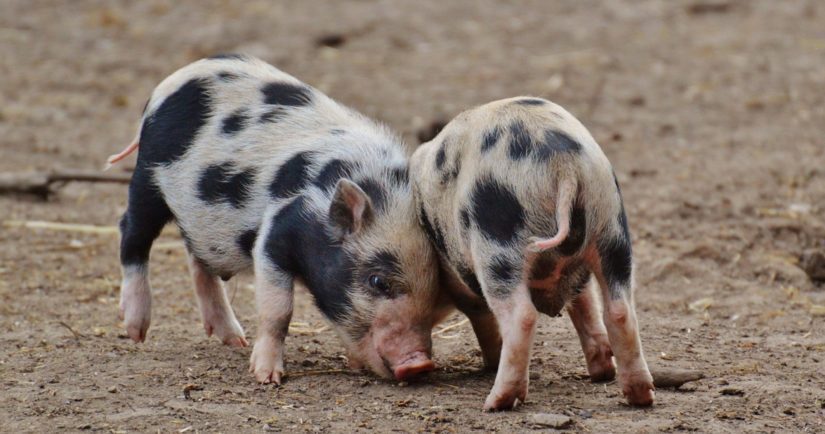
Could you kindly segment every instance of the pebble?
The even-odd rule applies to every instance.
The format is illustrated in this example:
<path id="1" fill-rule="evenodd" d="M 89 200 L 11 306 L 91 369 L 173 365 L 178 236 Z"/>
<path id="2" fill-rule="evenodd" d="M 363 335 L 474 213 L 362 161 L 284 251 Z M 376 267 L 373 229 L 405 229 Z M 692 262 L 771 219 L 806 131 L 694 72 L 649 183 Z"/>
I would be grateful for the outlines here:
<path id="1" fill-rule="evenodd" d="M 548 413 L 536 413 L 529 416 L 529 422 L 536 426 L 553 428 L 557 429 L 566 428 L 573 424 L 573 419 L 564 415 Z"/>

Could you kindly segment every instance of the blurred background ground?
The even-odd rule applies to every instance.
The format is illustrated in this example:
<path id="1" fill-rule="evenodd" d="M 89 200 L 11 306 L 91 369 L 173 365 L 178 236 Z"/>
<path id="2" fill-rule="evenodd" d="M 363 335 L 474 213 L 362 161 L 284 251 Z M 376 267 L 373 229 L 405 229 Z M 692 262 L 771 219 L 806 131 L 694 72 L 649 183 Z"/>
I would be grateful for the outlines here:
<path id="1" fill-rule="evenodd" d="M 151 257 L 155 303 L 148 343 L 138 346 L 124 338 L 116 316 L 119 279 L 117 236 L 20 228 L 7 223 L 26 219 L 114 226 L 125 206 L 124 185 L 69 184 L 47 203 L 28 197 L 0 196 L 0 421 L 1 431 L 209 431 L 360 432 L 372 430 L 407 432 L 521 431 L 533 428 L 533 413 L 568 414 L 578 432 L 768 432 L 825 430 L 825 286 L 811 280 L 799 258 L 807 249 L 825 250 L 825 7 L 817 1 L 482 1 L 162 1 L 76 1 L 4 0 L 0 7 L 0 173 L 66 167 L 95 170 L 132 138 L 143 104 L 157 82 L 186 63 L 217 52 L 245 52 L 259 56 L 352 107 L 389 124 L 414 145 L 434 125 L 473 105 L 521 94 L 544 96 L 566 107 L 589 127 L 614 164 L 624 190 L 637 259 L 637 302 L 645 351 L 650 365 L 702 369 L 708 377 L 679 391 L 659 390 L 655 407 L 644 410 L 625 407 L 617 384 L 589 384 L 576 335 L 567 318 L 542 318 L 533 359 L 529 403 L 510 413 L 481 414 L 480 408 L 494 376 L 480 373 L 477 345 L 468 325 L 458 326 L 435 337 L 437 372 L 410 386 L 345 372 L 341 346 L 303 293 L 299 297 L 286 361 L 292 377 L 280 388 L 257 385 L 246 371 L 249 349 L 229 349 L 204 336 L 178 239 L 165 235 Z M 249 336 L 255 333 L 250 279 L 230 281 L 234 307 Z"/>

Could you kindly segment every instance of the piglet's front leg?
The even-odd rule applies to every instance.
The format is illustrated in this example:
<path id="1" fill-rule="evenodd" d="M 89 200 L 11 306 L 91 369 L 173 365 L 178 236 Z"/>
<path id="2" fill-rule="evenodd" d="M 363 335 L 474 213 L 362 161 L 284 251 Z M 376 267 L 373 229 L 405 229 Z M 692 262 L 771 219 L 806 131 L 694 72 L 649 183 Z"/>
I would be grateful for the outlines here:
<path id="1" fill-rule="evenodd" d="M 293 298 L 292 279 L 286 277 L 281 273 L 265 272 L 261 270 L 256 270 L 256 301 L 259 319 L 258 331 L 250 361 L 250 371 L 260 383 L 274 383 L 280 385 L 284 372 L 284 343 L 293 311 Z"/>

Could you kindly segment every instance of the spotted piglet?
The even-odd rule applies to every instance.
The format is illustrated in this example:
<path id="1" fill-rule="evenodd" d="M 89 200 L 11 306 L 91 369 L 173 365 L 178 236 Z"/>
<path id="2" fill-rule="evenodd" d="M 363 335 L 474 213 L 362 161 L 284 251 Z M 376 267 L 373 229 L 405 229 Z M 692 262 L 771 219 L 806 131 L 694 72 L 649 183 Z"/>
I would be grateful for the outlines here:
<path id="1" fill-rule="evenodd" d="M 136 166 L 129 189 L 128 207 L 121 221 L 121 312 L 130 338 L 143 342 L 150 323 L 149 251 L 164 225 L 174 220 L 183 234 L 205 329 L 228 345 L 247 346 L 244 331 L 234 315 L 220 280 L 254 269 L 259 325 L 250 367 L 258 381 L 280 383 L 284 370 L 284 343 L 293 309 L 293 286 L 301 283 L 313 294 L 315 302 L 343 340 L 353 367 L 366 365 L 379 375 L 403 379 L 432 369 L 430 333 L 433 325 L 445 312 L 438 309 L 437 256 L 417 220 L 408 173 L 409 151 L 396 135 L 296 79 L 253 57 L 230 55 L 201 60 L 184 67 L 165 79 L 154 91 L 144 111 L 142 126 L 134 143 L 109 161 L 113 163 L 139 148 Z"/>
<path id="2" fill-rule="evenodd" d="M 429 142 L 422 145 L 412 157 L 411 170 L 421 221 L 441 256 L 444 284 L 458 308 L 468 315 L 480 343 L 487 366 L 498 367 L 495 383 L 484 405 L 485 410 L 509 409 L 527 396 L 530 354 L 538 312 L 557 316 L 565 306 L 580 337 L 592 380 L 606 380 L 616 376 L 611 357 L 615 355 L 622 389 L 631 405 L 647 406 L 653 404 L 653 382 L 643 355 L 633 302 L 631 242 L 620 191 L 609 161 L 584 126 L 563 108 L 543 99 L 521 97 L 493 102 L 462 113 Z M 602 320 L 597 289 L 587 284 L 591 274 L 597 278 L 605 308 Z"/>

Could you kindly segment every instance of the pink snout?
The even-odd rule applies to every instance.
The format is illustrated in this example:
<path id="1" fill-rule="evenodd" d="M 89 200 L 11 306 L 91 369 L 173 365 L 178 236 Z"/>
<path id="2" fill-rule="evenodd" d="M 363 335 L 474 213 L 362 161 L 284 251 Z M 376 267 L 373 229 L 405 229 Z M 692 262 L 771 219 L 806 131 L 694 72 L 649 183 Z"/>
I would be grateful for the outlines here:
<path id="1" fill-rule="evenodd" d="M 393 372 L 396 379 L 403 381 L 422 373 L 433 371 L 436 368 L 434 362 L 430 359 L 426 353 L 420 351 L 413 353 L 403 362 L 397 365 L 393 368 Z"/>

